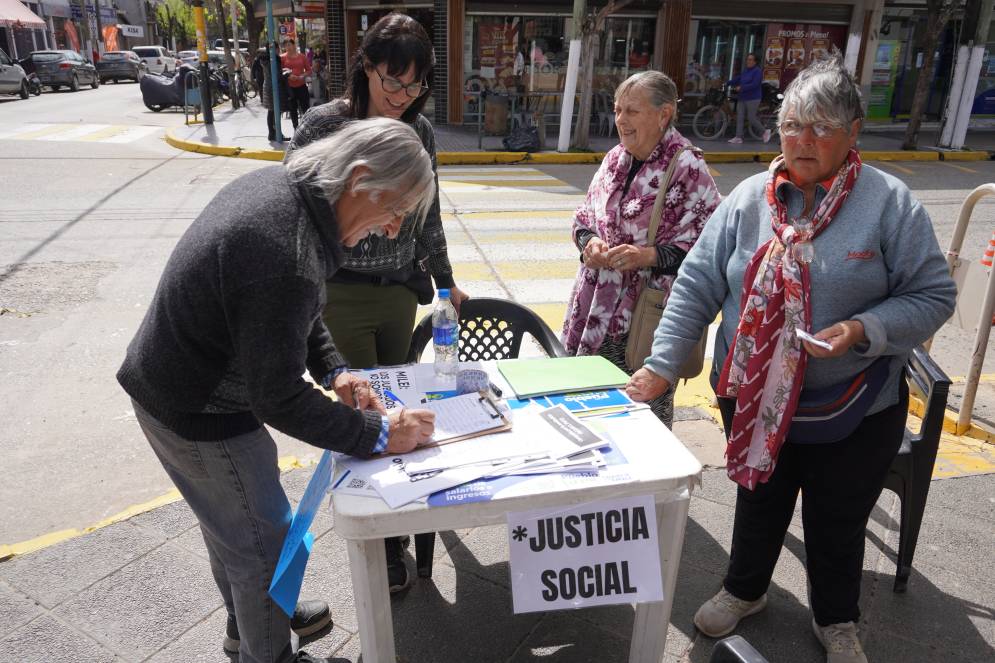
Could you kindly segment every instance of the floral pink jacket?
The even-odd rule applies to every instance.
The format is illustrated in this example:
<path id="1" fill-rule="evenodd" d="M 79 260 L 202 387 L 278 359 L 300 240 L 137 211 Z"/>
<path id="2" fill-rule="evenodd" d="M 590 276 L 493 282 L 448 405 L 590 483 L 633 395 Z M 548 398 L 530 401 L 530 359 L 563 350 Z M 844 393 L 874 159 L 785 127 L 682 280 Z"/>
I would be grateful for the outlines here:
<path id="1" fill-rule="evenodd" d="M 699 150 L 675 129 L 671 127 L 638 172 L 625 196 L 622 192 L 632 158 L 622 145 L 615 146 L 605 157 L 590 186 L 585 203 L 577 210 L 574 220 L 574 234 L 581 229 L 591 230 L 611 247 L 626 244 L 646 246 L 650 218 L 659 187 L 672 157 L 682 147 L 689 147 L 680 156 L 665 196 L 661 220 L 655 241 L 657 245 L 674 245 L 686 251 L 695 243 L 705 223 L 720 202 L 720 195 Z M 675 276 L 652 275 L 652 270 L 617 271 L 612 269 L 591 269 L 581 264 L 569 301 L 562 336 L 565 349 L 572 355 L 596 354 L 606 336 L 616 341 L 628 333 L 633 310 L 645 275 L 649 287 L 664 291 L 668 296 Z"/>

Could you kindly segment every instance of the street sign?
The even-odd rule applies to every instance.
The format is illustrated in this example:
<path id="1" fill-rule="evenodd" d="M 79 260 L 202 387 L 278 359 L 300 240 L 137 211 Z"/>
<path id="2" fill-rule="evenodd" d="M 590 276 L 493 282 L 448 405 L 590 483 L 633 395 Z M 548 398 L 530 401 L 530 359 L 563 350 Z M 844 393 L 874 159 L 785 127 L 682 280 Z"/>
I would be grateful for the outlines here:
<path id="1" fill-rule="evenodd" d="M 129 25 L 123 24 L 118 24 L 118 28 L 124 37 L 129 37 L 140 38 L 144 36 L 144 30 L 142 26 Z"/>
<path id="2" fill-rule="evenodd" d="M 514 612 L 521 613 L 621 603 L 630 604 L 663 600 L 656 513 L 653 496 L 649 495 L 582 504 L 570 508 L 542 509 L 508 514 L 510 565 Z"/>

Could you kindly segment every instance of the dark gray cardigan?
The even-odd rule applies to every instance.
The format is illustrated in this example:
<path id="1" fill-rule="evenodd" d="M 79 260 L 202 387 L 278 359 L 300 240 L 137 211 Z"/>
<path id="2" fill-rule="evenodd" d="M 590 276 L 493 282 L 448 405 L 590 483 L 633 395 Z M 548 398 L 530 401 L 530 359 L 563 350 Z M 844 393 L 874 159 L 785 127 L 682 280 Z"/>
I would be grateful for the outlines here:
<path id="1" fill-rule="evenodd" d="M 181 437 L 198 441 L 220 440 L 254 430 L 266 423 L 289 435 L 316 446 L 360 456 L 369 456 L 381 431 L 381 416 L 374 412 L 360 412 L 331 400 L 302 377 L 305 367 L 316 381 L 347 362 L 337 351 L 320 315 L 325 303 L 324 282 L 342 264 L 343 253 L 332 207 L 309 187 L 292 183 L 284 166 L 275 165 L 244 175 L 222 189 L 182 236 L 168 262 L 153 299 L 116 377 L 127 393 L 147 411 Z"/>

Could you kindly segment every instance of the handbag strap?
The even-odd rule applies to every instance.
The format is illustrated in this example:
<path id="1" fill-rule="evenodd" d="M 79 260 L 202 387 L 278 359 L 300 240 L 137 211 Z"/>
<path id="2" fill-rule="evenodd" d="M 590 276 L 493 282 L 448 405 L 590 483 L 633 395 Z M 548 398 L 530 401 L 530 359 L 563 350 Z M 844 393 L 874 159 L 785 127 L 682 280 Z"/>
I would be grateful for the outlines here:
<path id="1" fill-rule="evenodd" d="M 680 156 L 687 147 L 683 146 L 673 156 L 669 163 L 657 194 L 652 212 L 647 235 L 647 246 L 653 246 L 662 215 L 662 204 L 665 197 L 677 163 Z"/>
<path id="2" fill-rule="evenodd" d="M 674 154 L 669 163 L 657 194 L 652 212 L 647 235 L 647 246 L 651 247 L 655 245 L 655 238 L 661 220 L 663 203 L 672 178 L 673 172 L 680 156 L 687 148 L 687 146 L 682 147 Z M 641 278 L 640 291 L 644 288 L 648 279 L 648 274 Z"/>

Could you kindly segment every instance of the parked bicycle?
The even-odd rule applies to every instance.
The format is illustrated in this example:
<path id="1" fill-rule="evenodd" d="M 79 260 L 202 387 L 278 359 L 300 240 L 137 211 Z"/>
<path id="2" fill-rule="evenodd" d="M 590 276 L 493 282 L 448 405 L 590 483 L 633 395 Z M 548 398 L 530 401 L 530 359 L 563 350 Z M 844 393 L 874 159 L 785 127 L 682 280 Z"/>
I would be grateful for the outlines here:
<path id="1" fill-rule="evenodd" d="M 695 114 L 692 121 L 693 132 L 700 140 L 717 140 L 723 138 L 728 127 L 735 124 L 735 106 L 727 83 L 718 88 L 713 88 L 705 93 L 705 104 Z M 769 129 L 773 132 L 775 128 L 777 115 L 783 96 L 772 84 L 763 83 L 763 96 L 757 114 L 758 119 L 765 129 Z M 763 131 L 758 132 L 751 124 L 748 129 L 753 139 L 762 141 Z"/>

